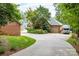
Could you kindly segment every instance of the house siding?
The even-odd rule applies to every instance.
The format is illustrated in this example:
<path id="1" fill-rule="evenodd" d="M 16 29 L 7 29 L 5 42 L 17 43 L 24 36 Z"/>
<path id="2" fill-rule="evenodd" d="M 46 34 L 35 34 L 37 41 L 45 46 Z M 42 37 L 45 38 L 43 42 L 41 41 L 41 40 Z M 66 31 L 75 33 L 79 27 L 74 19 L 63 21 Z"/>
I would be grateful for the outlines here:
<path id="1" fill-rule="evenodd" d="M 6 25 L 1 27 L 0 30 L 2 33 L 2 34 L 11 35 L 20 35 L 20 24 L 19 24 L 16 22 L 11 22 L 13 23 L 9 23 Z"/>
<path id="2" fill-rule="evenodd" d="M 61 32 L 60 29 L 61 25 L 50 25 L 51 32 L 54 33 L 60 33 Z"/>

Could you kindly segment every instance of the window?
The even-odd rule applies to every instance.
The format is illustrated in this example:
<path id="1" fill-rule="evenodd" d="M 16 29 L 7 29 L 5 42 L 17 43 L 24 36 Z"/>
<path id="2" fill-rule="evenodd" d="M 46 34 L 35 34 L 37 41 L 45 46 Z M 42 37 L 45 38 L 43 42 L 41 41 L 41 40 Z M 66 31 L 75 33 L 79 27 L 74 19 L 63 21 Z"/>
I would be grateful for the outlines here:
<path id="1" fill-rule="evenodd" d="M 68 28 L 64 28 L 64 30 L 71 30 Z"/>

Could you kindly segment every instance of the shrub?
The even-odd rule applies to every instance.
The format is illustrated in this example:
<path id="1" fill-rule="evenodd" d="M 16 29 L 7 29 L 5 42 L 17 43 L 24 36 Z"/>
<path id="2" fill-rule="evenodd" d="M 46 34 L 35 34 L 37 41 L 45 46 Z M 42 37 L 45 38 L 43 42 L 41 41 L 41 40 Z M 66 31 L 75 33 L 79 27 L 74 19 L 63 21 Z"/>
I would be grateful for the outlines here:
<path id="1" fill-rule="evenodd" d="M 35 43 L 36 40 L 32 38 L 24 36 L 0 36 L 0 54 L 5 52 L 8 51 L 12 51 L 10 50 L 15 51 L 16 51 L 20 50 L 24 48 L 26 48 L 31 45 Z"/>
<path id="2" fill-rule="evenodd" d="M 9 50 L 9 43 L 6 36 L 0 36 L 0 46 L 6 47 L 4 48 L 7 50 Z"/>
<path id="3" fill-rule="evenodd" d="M 0 54 L 5 52 L 5 48 L 2 46 L 0 46 Z"/>
<path id="4" fill-rule="evenodd" d="M 31 28 L 27 29 L 27 32 L 30 33 L 39 34 L 43 34 L 48 33 L 47 30 L 37 29 L 32 29 Z"/>
<path id="5" fill-rule="evenodd" d="M 79 41 L 74 35 L 73 33 L 72 36 L 66 41 L 68 42 L 72 45 L 79 45 Z"/>

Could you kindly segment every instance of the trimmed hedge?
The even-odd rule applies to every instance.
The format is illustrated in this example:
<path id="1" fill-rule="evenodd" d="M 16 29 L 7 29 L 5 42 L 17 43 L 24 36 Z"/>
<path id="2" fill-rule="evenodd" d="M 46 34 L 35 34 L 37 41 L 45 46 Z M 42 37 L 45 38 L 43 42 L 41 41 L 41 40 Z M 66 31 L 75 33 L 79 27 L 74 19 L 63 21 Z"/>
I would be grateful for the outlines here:
<path id="1" fill-rule="evenodd" d="M 47 30 L 37 29 L 32 29 L 31 28 L 27 29 L 28 34 L 29 33 L 38 34 L 43 34 L 48 33 Z"/>

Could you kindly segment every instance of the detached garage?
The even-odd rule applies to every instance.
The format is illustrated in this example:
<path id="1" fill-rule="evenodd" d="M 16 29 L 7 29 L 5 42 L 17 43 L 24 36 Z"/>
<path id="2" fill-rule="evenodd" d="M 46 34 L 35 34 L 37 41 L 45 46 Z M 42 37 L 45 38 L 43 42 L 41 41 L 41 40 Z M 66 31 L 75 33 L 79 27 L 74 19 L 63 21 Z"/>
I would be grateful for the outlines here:
<path id="1" fill-rule="evenodd" d="M 20 35 L 20 23 L 16 22 L 12 22 L 7 24 L 6 25 L 1 27 L 0 30 L 0 34 L 3 35 Z"/>
<path id="2" fill-rule="evenodd" d="M 62 31 L 60 29 L 62 25 L 63 24 L 58 21 L 52 18 L 51 17 L 49 21 L 48 21 L 50 25 L 50 31 L 53 33 L 60 33 Z"/>

